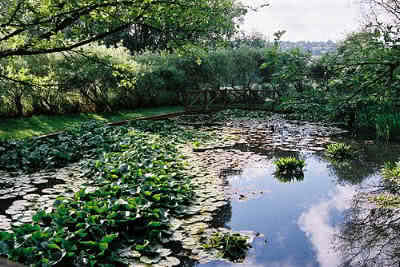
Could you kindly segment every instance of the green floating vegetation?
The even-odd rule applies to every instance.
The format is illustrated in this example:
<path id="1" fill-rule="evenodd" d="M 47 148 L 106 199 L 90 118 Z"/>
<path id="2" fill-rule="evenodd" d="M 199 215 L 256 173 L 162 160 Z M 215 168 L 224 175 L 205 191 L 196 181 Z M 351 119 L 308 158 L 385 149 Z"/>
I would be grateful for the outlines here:
<path id="1" fill-rule="evenodd" d="M 33 216 L 33 223 L 13 227 L 10 232 L 0 232 L 0 256 L 31 266 L 123 266 L 136 262 L 150 263 L 179 262 L 176 258 L 166 257 L 171 253 L 166 253 L 172 233 L 170 226 L 170 215 L 176 214 L 179 206 L 188 205 L 193 193 L 190 184 L 190 177 L 184 174 L 184 164 L 178 152 L 177 144 L 187 142 L 193 136 L 200 138 L 195 132 L 184 131 L 171 121 L 153 122 L 140 121 L 112 130 L 102 126 L 95 126 L 88 132 L 78 131 L 77 139 L 87 135 L 88 140 L 94 138 L 99 145 L 93 147 L 96 153 L 102 152 L 99 158 L 88 163 L 92 177 L 97 185 L 95 191 L 83 188 L 71 198 L 58 197 L 51 212 L 40 211 Z M 47 150 L 73 143 L 73 139 L 69 138 L 56 144 L 42 144 Z M 24 159 L 23 146 L 10 152 Z M 112 134 L 104 138 L 103 132 Z"/>
<path id="2" fill-rule="evenodd" d="M 384 167 L 381 172 L 383 177 L 384 178 L 388 180 L 396 181 L 400 183 L 400 161 L 396 162 L 389 162 L 385 163 Z"/>
<path id="3" fill-rule="evenodd" d="M 202 246 L 206 249 L 217 249 L 219 252 L 221 257 L 229 260 L 233 262 L 239 262 L 243 261 L 247 254 L 248 250 L 252 246 L 248 242 L 248 238 L 237 233 L 223 233 L 217 232 L 210 237 L 209 242 Z"/>
<path id="4" fill-rule="evenodd" d="M 397 209 L 400 208 L 400 161 L 398 162 L 387 162 L 381 170 L 381 174 L 383 178 L 383 191 L 377 194 L 371 194 L 369 200 L 373 202 L 380 208 L 393 208 Z"/>
<path id="5" fill-rule="evenodd" d="M 339 161 L 351 160 L 355 158 L 355 152 L 353 148 L 349 145 L 344 143 L 334 143 L 328 145 L 325 151 L 325 155 L 330 158 L 334 160 Z"/>
<path id="6" fill-rule="evenodd" d="M 280 158 L 274 162 L 276 169 L 274 174 L 277 179 L 282 182 L 291 182 L 295 180 L 300 181 L 302 181 L 304 178 L 303 168 L 305 167 L 305 161 L 294 157 L 282 157 L 284 158 Z"/>
<path id="7" fill-rule="evenodd" d="M 70 163 L 78 161 L 85 157 L 96 157 L 100 154 L 106 152 L 116 151 L 120 149 L 118 141 L 121 136 L 127 133 L 127 127 L 118 127 L 103 126 L 100 122 L 94 121 L 89 121 L 58 135 L 50 138 L 36 139 L 33 138 L 29 139 L 18 140 L 0 141 L 0 170 L 32 172 L 42 169 L 56 168 L 65 166 Z"/>

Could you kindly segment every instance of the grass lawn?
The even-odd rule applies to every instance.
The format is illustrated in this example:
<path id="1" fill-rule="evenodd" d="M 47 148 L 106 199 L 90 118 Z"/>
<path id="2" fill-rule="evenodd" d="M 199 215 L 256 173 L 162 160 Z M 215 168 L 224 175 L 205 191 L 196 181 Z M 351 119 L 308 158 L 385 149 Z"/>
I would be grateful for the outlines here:
<path id="1" fill-rule="evenodd" d="M 83 122 L 93 119 L 106 122 L 118 121 L 163 114 L 183 111 L 183 107 L 171 106 L 166 107 L 146 108 L 108 113 L 101 114 L 97 113 L 87 113 L 67 115 L 55 115 L 51 116 L 43 115 L 33 116 L 28 118 L 8 119 L 0 119 L 0 139 L 18 139 L 42 135 L 58 131 L 67 129 L 71 127 L 76 126 Z"/>

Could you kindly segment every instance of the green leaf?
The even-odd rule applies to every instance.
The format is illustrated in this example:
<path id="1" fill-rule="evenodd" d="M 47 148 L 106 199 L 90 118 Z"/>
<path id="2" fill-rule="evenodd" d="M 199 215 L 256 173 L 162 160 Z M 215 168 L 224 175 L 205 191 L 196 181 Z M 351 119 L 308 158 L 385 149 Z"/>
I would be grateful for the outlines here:
<path id="1" fill-rule="evenodd" d="M 161 199 L 161 194 L 155 194 L 152 196 L 153 200 L 160 201 Z"/>
<path id="2" fill-rule="evenodd" d="M 106 251 L 104 250 L 108 249 L 108 243 L 106 242 L 100 242 L 98 245 L 100 250 L 102 251 Z"/>
<path id="3" fill-rule="evenodd" d="M 161 226 L 163 224 L 160 222 L 156 221 L 152 221 L 148 223 L 149 228 L 150 227 L 152 227 L 156 228 Z"/>
<path id="4" fill-rule="evenodd" d="M 61 249 L 58 245 L 54 243 L 51 243 L 46 246 L 50 249 L 54 249 L 61 250 Z"/>

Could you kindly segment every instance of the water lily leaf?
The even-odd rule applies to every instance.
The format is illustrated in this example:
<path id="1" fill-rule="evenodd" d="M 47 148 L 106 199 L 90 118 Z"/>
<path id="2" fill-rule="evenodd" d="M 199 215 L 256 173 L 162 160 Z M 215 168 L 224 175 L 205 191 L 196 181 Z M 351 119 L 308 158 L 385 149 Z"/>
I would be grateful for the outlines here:
<path id="1" fill-rule="evenodd" d="M 172 255 L 172 251 L 170 249 L 164 248 L 160 248 L 155 251 L 158 253 L 159 253 L 160 257 L 166 257 L 170 255 L 171 253 Z"/>
<path id="2" fill-rule="evenodd" d="M 152 264 L 153 262 L 154 261 L 150 258 L 146 256 L 141 256 L 140 259 L 141 262 L 148 264 Z"/>
<path id="3" fill-rule="evenodd" d="M 164 266 L 176 266 L 180 264 L 181 263 L 179 259 L 174 257 L 167 257 L 166 260 L 166 264 L 168 264 Z"/>

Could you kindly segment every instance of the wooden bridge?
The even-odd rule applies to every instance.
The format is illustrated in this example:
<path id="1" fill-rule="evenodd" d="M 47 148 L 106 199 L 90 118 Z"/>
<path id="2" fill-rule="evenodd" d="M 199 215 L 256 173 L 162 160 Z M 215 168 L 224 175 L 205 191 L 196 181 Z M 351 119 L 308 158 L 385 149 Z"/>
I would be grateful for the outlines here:
<path id="1" fill-rule="evenodd" d="M 262 107 L 266 101 L 270 94 L 271 93 L 265 90 L 255 89 L 236 89 L 226 88 L 228 89 L 210 90 L 212 89 L 200 90 L 189 90 L 184 92 L 183 99 L 183 104 L 186 111 L 207 111 L 223 109 L 228 108 L 235 108 L 258 109 Z"/>

